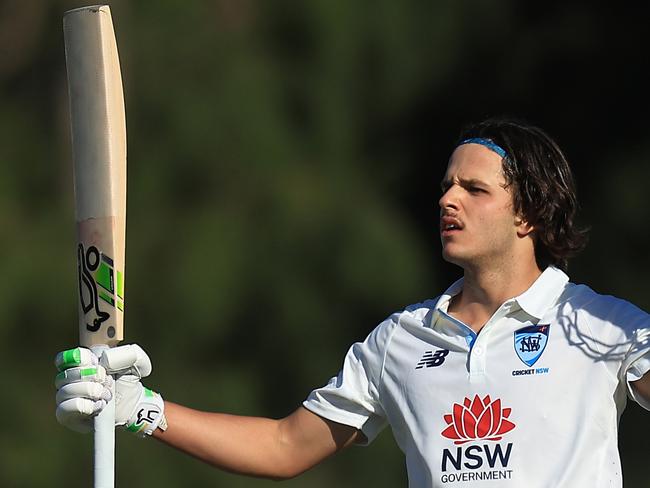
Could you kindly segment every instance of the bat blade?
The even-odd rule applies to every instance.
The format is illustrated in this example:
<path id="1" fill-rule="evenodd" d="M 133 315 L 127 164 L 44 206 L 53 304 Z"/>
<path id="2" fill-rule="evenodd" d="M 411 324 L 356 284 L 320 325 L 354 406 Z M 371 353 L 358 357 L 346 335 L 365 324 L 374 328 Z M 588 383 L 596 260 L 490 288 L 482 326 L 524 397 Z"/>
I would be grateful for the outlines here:
<path id="1" fill-rule="evenodd" d="M 66 12 L 63 19 L 65 48 L 70 108 L 77 232 L 77 250 L 79 293 L 79 333 L 81 345 L 88 347 L 100 345 L 114 346 L 123 339 L 124 283 L 126 205 L 126 129 L 123 91 L 117 46 L 109 6 L 103 5 L 76 9 Z"/>

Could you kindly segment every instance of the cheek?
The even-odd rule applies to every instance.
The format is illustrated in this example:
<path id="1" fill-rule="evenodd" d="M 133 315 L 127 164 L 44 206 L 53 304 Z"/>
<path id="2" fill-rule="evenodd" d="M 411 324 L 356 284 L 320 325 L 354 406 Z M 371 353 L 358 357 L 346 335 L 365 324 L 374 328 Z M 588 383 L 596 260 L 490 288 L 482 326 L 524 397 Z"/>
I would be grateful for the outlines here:
<path id="1" fill-rule="evenodd" d="M 483 233 L 491 236 L 495 239 L 507 239 L 512 235 L 516 235 L 515 217 L 510 208 L 505 208 L 501 206 L 492 205 L 494 206 L 486 206 L 478 217 L 477 221 Z"/>

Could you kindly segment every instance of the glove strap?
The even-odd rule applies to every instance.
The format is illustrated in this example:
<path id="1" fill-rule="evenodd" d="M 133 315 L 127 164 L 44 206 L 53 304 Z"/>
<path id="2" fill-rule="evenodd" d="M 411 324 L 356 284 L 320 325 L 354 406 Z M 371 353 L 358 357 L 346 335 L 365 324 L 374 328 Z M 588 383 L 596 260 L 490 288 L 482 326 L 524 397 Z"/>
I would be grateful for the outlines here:
<path id="1" fill-rule="evenodd" d="M 130 421 L 126 426 L 126 429 L 143 437 L 152 435 L 156 428 L 160 428 L 163 431 L 167 429 L 167 423 L 164 414 L 164 402 L 161 395 L 143 386 L 143 394 L 134 414 Z"/>

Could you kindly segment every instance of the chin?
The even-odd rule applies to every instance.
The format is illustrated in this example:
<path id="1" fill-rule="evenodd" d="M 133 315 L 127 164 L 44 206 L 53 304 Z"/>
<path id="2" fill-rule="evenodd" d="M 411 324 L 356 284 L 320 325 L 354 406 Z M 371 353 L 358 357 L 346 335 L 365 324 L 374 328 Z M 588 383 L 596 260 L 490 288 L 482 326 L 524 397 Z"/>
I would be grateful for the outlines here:
<path id="1" fill-rule="evenodd" d="M 442 258 L 449 263 L 461 266 L 465 261 L 458 253 L 454 253 L 452 252 L 448 249 L 443 248 L 442 253 Z"/>

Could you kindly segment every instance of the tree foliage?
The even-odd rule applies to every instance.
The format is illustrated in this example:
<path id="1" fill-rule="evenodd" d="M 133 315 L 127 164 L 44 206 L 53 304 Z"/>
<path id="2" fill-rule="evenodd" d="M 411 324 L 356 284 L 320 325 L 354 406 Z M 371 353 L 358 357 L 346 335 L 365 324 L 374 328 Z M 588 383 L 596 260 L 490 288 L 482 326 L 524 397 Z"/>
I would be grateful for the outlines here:
<path id="1" fill-rule="evenodd" d="M 295 409 L 310 391 L 336 373 L 346 349 L 391 312 L 439 293 L 459 272 L 441 262 L 436 234 L 437 190 L 455 136 L 463 123 L 492 114 L 516 114 L 541 125 L 559 140 L 574 163 L 583 203 L 583 220 L 593 226 L 591 247 L 571 265 L 572 279 L 649 307 L 643 272 L 648 266 L 646 175 L 650 177 L 648 123 L 642 104 L 646 95 L 641 12 L 578 2 L 550 2 L 543 7 L 506 0 L 495 2 L 434 2 L 377 0 L 373 2 L 220 0 L 211 2 L 111 1 L 125 84 L 129 163 L 126 286 L 126 340 L 141 343 L 154 359 L 154 372 L 149 383 L 166 397 L 197 408 L 279 417 Z M 0 347 L 8 367 L 4 377 L 5 398 L 0 413 L 6 421 L 0 447 L 0 484 L 4 487 L 62 486 L 65 482 L 88 487 L 91 476 L 91 438 L 67 432 L 54 421 L 51 357 L 77 342 L 73 197 L 61 16 L 76 3 L 5 0 L 0 6 L 0 223 L 4 233 L 0 245 Z M 271 483 L 221 473 L 156 443 L 119 434 L 117 481 L 125 486 L 265 486 Z M 403 460 L 388 431 L 369 449 L 352 449 L 286 485 L 290 486 L 406 486 Z M 623 419 L 621 447 L 628 486 L 641 486 L 648 434 L 646 418 L 633 406 Z"/>

